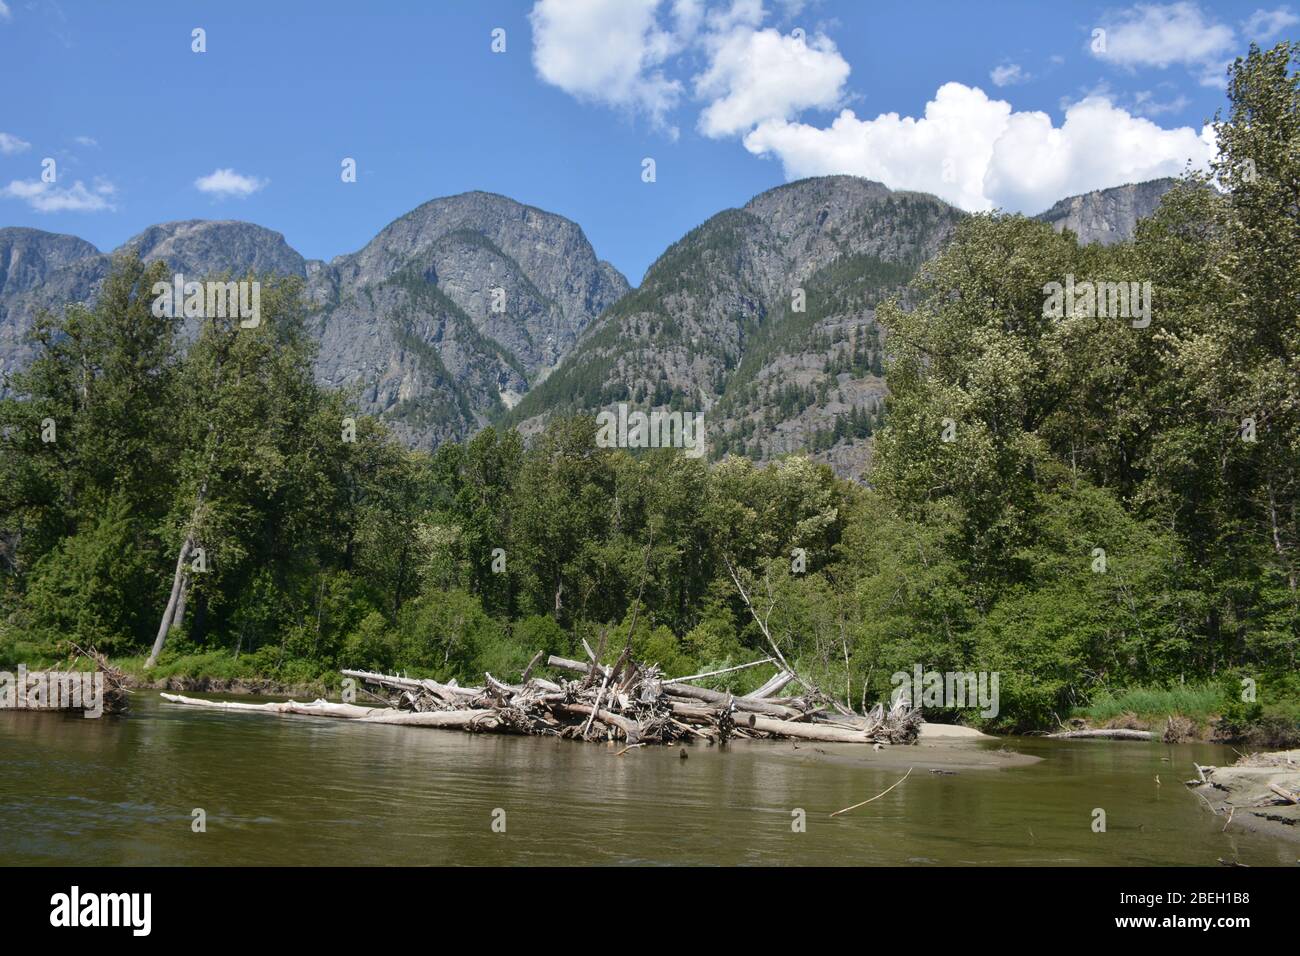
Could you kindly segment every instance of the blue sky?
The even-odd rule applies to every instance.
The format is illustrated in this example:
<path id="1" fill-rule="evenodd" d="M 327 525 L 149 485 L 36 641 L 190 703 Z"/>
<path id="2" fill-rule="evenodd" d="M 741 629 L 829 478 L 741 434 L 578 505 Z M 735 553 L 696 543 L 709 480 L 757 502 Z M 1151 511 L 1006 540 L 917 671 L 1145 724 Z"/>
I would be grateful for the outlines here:
<path id="1" fill-rule="evenodd" d="M 712 214 L 802 174 L 848 172 L 937 193 L 964 207 L 1040 210 L 1061 196 L 1203 164 L 1214 149 L 1202 126 L 1224 103 L 1222 67 L 1250 42 L 1300 38 L 1300 5 L 1221 2 L 1160 4 L 794 0 L 428 0 L 203 2 L 0 0 L 0 223 L 76 234 L 108 250 L 155 222 L 189 218 L 241 218 L 278 230 L 305 256 L 325 259 L 360 248 L 384 225 L 427 199 L 473 189 L 491 190 L 569 217 L 634 284 L 663 248 Z M 344 157 L 357 159 L 357 183 L 340 181 Z M 192 52 L 192 29 L 206 31 L 206 53 Z M 45 158 L 55 159 L 56 182 L 40 181 Z M 641 180 L 645 157 L 655 159 L 655 183 Z M 491 50 L 496 28 L 505 30 L 505 53 Z"/>

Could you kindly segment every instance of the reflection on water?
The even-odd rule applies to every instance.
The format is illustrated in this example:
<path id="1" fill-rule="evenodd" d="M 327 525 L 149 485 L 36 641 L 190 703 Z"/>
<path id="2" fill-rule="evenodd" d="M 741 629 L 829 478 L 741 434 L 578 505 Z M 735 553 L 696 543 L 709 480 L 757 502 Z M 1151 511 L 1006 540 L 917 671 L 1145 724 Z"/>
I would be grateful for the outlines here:
<path id="1" fill-rule="evenodd" d="M 1229 763 L 1232 751 L 1216 746 L 1027 739 L 959 744 L 956 751 L 1008 747 L 1044 758 L 1033 765 L 977 770 L 923 747 L 885 749 L 750 742 L 719 748 L 641 748 L 616 757 L 618 748 L 539 738 L 498 737 L 320 719 L 206 712 L 167 705 L 149 691 L 134 694 L 130 718 L 92 720 L 52 713 L 0 713 L 0 858 L 7 865 L 48 864 L 770 864 L 774 865 L 973 864 L 1080 865 L 1213 864 L 1220 857 L 1257 865 L 1295 865 L 1298 847 L 1252 834 L 1231 834 L 1181 782 L 1193 774 L 1192 763 Z M 859 810 L 831 819 L 827 814 L 873 796 L 897 780 L 910 764 L 916 767 L 906 784 Z M 191 832 L 192 809 L 207 811 L 207 833 Z M 1092 832 L 1093 809 L 1107 813 L 1107 833 Z M 806 810 L 807 831 L 792 832 L 793 809 Z M 506 811 L 506 833 L 492 832 L 496 808 Z M 935 766 L 958 767 L 953 774 L 930 774 Z"/>

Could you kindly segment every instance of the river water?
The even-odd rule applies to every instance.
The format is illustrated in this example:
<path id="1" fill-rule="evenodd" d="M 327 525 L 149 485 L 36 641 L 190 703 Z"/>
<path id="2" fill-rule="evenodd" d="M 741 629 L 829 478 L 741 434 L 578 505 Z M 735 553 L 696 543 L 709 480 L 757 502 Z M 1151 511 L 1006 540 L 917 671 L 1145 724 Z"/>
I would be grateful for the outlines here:
<path id="1" fill-rule="evenodd" d="M 548 739 L 484 735 L 313 718 L 226 713 L 166 705 L 153 690 L 135 693 L 130 717 L 92 720 L 56 713 L 0 713 L 0 859 L 5 865 L 740 864 L 797 865 L 943 864 L 1084 865 L 1215 864 L 1218 857 L 1255 865 L 1295 865 L 1300 848 L 1251 833 L 1222 832 L 1223 823 L 1181 782 L 1194 774 L 1191 763 L 1230 764 L 1233 753 L 1223 746 L 1010 738 L 887 748 L 749 741 L 726 747 L 640 748 L 617 757 L 619 747 Z M 829 813 L 870 798 L 900 779 L 911 766 L 911 776 L 882 798 L 833 819 Z M 1106 832 L 1093 832 L 1094 809 L 1105 810 Z M 193 832 L 194 809 L 206 813 L 206 832 Z"/>

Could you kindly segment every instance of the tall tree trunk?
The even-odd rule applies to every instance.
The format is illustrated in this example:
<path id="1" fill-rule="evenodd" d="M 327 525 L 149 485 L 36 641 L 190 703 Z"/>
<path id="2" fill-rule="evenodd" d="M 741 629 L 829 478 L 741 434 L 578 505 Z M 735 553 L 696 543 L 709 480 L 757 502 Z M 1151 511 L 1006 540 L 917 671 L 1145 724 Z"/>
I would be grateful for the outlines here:
<path id="1" fill-rule="evenodd" d="M 185 613 L 190 585 L 190 577 L 188 573 L 185 573 L 182 578 L 181 587 L 174 615 L 169 627 L 169 634 L 177 631 L 182 625 Z"/>
<path id="2" fill-rule="evenodd" d="M 168 603 L 166 607 L 150 654 L 144 667 L 149 668 L 154 665 L 163 648 L 172 623 L 182 590 L 183 582 L 185 576 L 184 567 L 194 545 L 192 532 L 185 537 L 177 559 L 172 588 Z"/>
<path id="3" fill-rule="evenodd" d="M 199 489 L 185 539 L 178 555 L 170 598 L 164 612 L 150 655 L 145 664 L 146 669 L 152 667 L 164 646 L 166 638 L 173 627 L 174 622 L 179 623 L 178 608 L 183 611 L 189 575 L 185 568 L 185 564 L 195 546 L 195 538 L 206 496 L 208 483 L 205 478 Z M 210 459 L 209 466 L 215 459 L 215 446 Z"/>
<path id="4" fill-rule="evenodd" d="M 1297 590 L 1297 580 L 1295 570 L 1290 561 L 1282 540 L 1279 527 L 1277 504 L 1272 482 L 1270 481 L 1267 487 L 1269 502 L 1270 518 L 1273 544 L 1280 563 L 1286 570 L 1290 589 L 1294 594 Z"/>

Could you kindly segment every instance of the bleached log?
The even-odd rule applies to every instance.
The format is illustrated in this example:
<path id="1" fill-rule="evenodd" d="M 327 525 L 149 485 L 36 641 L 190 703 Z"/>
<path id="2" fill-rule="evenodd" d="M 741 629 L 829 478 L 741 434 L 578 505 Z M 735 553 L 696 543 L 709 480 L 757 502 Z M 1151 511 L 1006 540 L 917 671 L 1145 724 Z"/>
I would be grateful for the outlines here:
<path id="1" fill-rule="evenodd" d="M 481 731 L 497 730 L 501 725 L 501 720 L 496 711 L 489 709 L 477 709 L 446 711 L 412 712 L 373 707 L 373 713 L 362 718 L 360 722 Z"/>
<path id="2" fill-rule="evenodd" d="M 748 694 L 744 695 L 745 699 L 768 699 L 786 687 L 795 678 L 794 674 L 788 671 L 780 671 L 759 688 Z"/>
<path id="3" fill-rule="evenodd" d="M 577 672 L 585 675 L 590 673 L 594 667 L 600 676 L 607 677 L 612 669 L 604 665 L 582 662 L 554 655 L 550 655 L 548 659 L 548 665 L 557 668 Z"/>
<path id="4" fill-rule="evenodd" d="M 736 727 L 740 730 L 755 731 L 781 737 L 794 737 L 814 741 L 855 743 L 859 744 L 875 742 L 876 737 L 868 732 L 816 723 L 804 723 L 775 719 L 754 713 L 734 715 Z M 717 711 L 694 705 L 674 703 L 672 705 L 672 712 L 675 718 L 698 725 L 715 725 L 719 715 Z"/>
<path id="5" fill-rule="evenodd" d="M 1152 740 L 1156 738 L 1152 732 L 1126 729 L 1088 729 L 1048 734 L 1047 737 L 1057 739 L 1075 739 L 1096 738 L 1130 740 Z"/>
<path id="6" fill-rule="evenodd" d="M 445 684 L 429 679 L 411 678 L 357 670 L 341 670 L 344 676 L 358 679 L 372 684 L 406 690 L 423 690 L 449 701 L 480 696 L 484 692 L 484 688 L 461 687 L 451 683 Z"/>
<path id="7" fill-rule="evenodd" d="M 506 697 L 511 695 L 524 693 L 525 689 L 521 686 L 507 684 L 495 678 L 489 673 L 485 672 L 485 688 L 500 697 Z"/>
<path id="8" fill-rule="evenodd" d="M 603 709 L 596 708 L 586 704 L 574 703 L 556 703 L 551 708 L 554 712 L 576 716 L 588 717 L 588 725 L 593 719 L 622 730 L 628 743 L 636 743 L 640 741 L 641 736 L 639 727 L 634 721 Z"/>
<path id="9" fill-rule="evenodd" d="M 664 685 L 664 694 L 702 701 L 719 706 L 725 706 L 729 700 L 733 702 L 737 710 L 760 713 L 787 720 L 800 716 L 800 712 L 792 708 L 760 700 L 734 697 L 726 693 L 685 685 Z"/>
<path id="10" fill-rule="evenodd" d="M 221 710 L 306 715 L 353 719 L 365 718 L 375 713 L 383 713 L 387 708 L 374 708 L 350 704 L 329 702 L 321 699 L 308 703 L 291 701 L 257 704 L 238 702 L 206 700 L 162 692 L 161 697 L 168 702 L 190 706 Z"/>
<path id="11" fill-rule="evenodd" d="M 815 723 L 803 723 L 776 719 L 756 714 L 736 720 L 739 727 L 779 736 L 792 737 L 815 741 L 855 743 L 860 744 L 873 742 L 875 738 L 867 732 Z"/>

